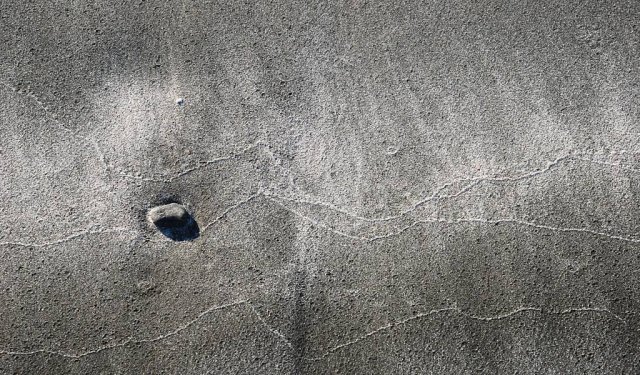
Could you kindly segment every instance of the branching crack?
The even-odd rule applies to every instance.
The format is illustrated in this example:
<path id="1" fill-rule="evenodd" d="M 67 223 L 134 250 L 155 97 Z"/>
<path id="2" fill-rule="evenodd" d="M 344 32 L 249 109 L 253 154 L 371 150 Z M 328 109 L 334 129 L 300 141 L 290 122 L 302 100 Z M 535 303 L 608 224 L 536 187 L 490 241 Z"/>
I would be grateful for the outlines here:
<path id="1" fill-rule="evenodd" d="M 256 316 L 261 323 L 265 328 L 266 329 L 276 336 L 285 344 L 290 348 L 294 348 L 292 344 L 283 333 L 269 325 L 263 317 L 251 302 L 248 302 L 249 307 Z"/>
<path id="2" fill-rule="evenodd" d="M 505 224 L 505 223 L 525 226 L 557 232 L 574 233 L 585 233 L 620 241 L 634 243 L 640 243 L 640 239 L 632 236 L 618 235 L 594 230 L 586 228 L 553 226 L 511 218 L 492 219 L 472 218 L 455 219 L 435 218 L 431 218 L 418 220 L 396 231 L 381 235 L 371 236 L 357 236 L 334 228 L 301 213 L 287 206 L 270 195 L 265 194 L 270 200 L 297 216 L 313 225 L 340 236 L 354 240 L 365 242 L 375 242 L 397 236 L 420 224 L 445 224 L 450 225 L 470 223 L 494 225 Z"/>
<path id="3" fill-rule="evenodd" d="M 359 343 L 380 333 L 402 325 L 434 315 L 445 313 L 455 313 L 474 320 L 489 322 L 506 319 L 523 313 L 534 312 L 555 315 L 563 315 L 581 313 L 598 313 L 610 315 L 614 319 L 625 325 L 629 324 L 623 318 L 606 308 L 590 307 L 575 307 L 558 310 L 547 310 L 540 307 L 531 307 L 523 306 L 501 314 L 486 316 L 471 314 L 455 306 L 452 306 L 423 312 L 398 320 L 388 323 L 364 334 L 325 350 L 323 354 L 315 357 L 303 357 L 302 359 L 309 361 L 320 361 L 345 348 Z M 155 343 L 177 335 L 197 323 L 203 318 L 213 312 L 241 305 L 247 305 L 263 326 L 287 346 L 293 350 L 293 344 L 282 332 L 268 324 L 262 315 L 248 299 L 243 299 L 234 302 L 210 307 L 200 313 L 194 318 L 166 333 L 154 337 L 137 339 L 132 336 L 120 342 L 102 346 L 81 352 L 57 351 L 46 349 L 41 349 L 29 351 L 18 351 L 0 350 L 0 355 L 17 356 L 25 356 L 41 354 L 53 355 L 73 359 L 78 359 L 112 349 L 139 344 Z"/>
<path id="4" fill-rule="evenodd" d="M 504 182 L 525 180 L 540 175 L 549 171 L 564 160 L 568 160 L 571 156 L 565 155 L 554 160 L 548 163 L 546 167 L 515 176 L 503 176 L 493 177 L 485 175 L 458 179 L 444 184 L 436 188 L 432 194 L 417 201 L 411 207 L 393 215 L 381 217 L 366 217 L 358 215 L 335 205 L 317 200 L 302 199 L 287 197 L 271 194 L 279 199 L 292 202 L 325 207 L 334 211 L 364 222 L 385 222 L 399 219 L 418 209 L 420 207 L 431 201 L 454 198 L 458 197 L 484 182 Z M 464 187 L 452 194 L 442 194 L 442 192 L 458 184 L 467 182 Z"/>

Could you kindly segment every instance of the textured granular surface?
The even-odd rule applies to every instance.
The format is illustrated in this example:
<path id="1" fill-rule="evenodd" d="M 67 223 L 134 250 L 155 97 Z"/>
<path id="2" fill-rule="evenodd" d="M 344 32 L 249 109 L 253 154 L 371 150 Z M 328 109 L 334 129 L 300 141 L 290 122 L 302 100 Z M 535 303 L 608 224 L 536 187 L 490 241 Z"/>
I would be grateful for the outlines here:
<path id="1" fill-rule="evenodd" d="M 254 1 L 4 1 L 0 7 L 0 363 L 3 374 L 636 374 L 640 364 L 640 1 L 605 1 Z M 171 227 L 153 224 L 148 210 L 176 201 L 185 210 Z"/>

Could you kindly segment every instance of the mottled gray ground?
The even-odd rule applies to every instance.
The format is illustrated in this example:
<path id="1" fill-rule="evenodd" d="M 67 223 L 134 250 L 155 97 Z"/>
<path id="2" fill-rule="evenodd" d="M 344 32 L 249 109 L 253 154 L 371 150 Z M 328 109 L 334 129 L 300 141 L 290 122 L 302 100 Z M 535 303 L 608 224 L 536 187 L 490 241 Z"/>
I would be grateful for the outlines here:
<path id="1" fill-rule="evenodd" d="M 639 1 L 332 1 L 221 2 L 199 1 L 35 1 L 2 1 L 0 17 L 0 373 L 35 374 L 477 374 L 631 374 L 640 372 L 640 5 Z M 182 203 L 198 222 L 200 236 L 192 241 L 172 242 L 145 218 L 149 208 L 171 202 Z"/>

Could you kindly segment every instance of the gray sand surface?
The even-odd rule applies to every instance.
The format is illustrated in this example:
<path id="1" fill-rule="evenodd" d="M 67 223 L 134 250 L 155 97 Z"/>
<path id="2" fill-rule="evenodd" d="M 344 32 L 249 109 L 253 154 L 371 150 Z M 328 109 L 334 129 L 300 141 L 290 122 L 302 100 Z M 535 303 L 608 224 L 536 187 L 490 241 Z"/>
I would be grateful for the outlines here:
<path id="1" fill-rule="evenodd" d="M 0 374 L 638 374 L 640 368 L 640 1 L 271 1 L 4 1 L 0 6 Z M 146 218 L 150 208 L 173 202 L 182 204 L 195 221 L 198 238 L 174 242 Z"/>

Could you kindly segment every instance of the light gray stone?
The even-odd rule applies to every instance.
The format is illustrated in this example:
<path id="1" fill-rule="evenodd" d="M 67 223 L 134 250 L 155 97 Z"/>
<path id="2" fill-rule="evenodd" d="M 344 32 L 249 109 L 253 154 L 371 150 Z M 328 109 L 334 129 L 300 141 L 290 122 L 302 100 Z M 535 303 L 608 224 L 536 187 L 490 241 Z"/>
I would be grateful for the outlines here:
<path id="1" fill-rule="evenodd" d="M 147 216 L 150 221 L 158 226 L 169 227 L 183 227 L 188 225 L 191 217 L 186 209 L 181 205 L 177 203 L 172 203 L 155 207 L 150 209 Z"/>

